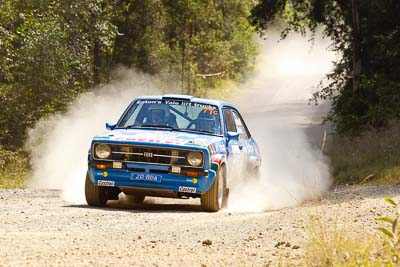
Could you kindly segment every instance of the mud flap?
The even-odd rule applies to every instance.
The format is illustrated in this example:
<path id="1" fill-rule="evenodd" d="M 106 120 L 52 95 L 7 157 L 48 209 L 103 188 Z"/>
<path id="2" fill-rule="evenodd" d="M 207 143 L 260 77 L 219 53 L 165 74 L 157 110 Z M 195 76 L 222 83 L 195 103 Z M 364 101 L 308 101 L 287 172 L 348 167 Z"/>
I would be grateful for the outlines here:
<path id="1" fill-rule="evenodd" d="M 108 200 L 118 200 L 119 198 L 119 194 L 122 192 L 118 189 L 120 188 L 114 187 L 116 188 L 107 188 L 105 192 L 106 195 Z"/>

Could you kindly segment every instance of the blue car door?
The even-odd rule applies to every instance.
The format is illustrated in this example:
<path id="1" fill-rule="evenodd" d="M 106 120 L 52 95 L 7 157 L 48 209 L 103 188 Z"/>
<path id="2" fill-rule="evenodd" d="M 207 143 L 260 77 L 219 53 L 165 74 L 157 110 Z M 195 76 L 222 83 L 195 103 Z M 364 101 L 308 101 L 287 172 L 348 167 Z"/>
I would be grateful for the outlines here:
<path id="1" fill-rule="evenodd" d="M 226 142 L 228 157 L 228 173 L 229 181 L 227 181 L 228 188 L 232 182 L 241 181 L 245 170 L 245 161 L 247 161 L 247 147 L 246 142 L 241 136 L 241 129 L 237 125 L 235 121 L 235 111 L 231 108 L 224 108 L 223 110 L 226 129 L 227 133 L 238 133 L 239 134 L 238 138 L 229 138 L 228 134 L 226 136 L 227 144 Z"/>
<path id="2" fill-rule="evenodd" d="M 258 173 L 258 169 L 261 163 L 261 159 L 259 154 L 259 150 L 254 140 L 251 136 L 249 131 L 243 119 L 239 113 L 235 110 L 232 111 L 237 131 L 239 134 L 239 140 L 241 144 L 246 148 L 243 152 L 244 154 L 243 161 L 244 165 L 245 175 L 254 175 Z"/>

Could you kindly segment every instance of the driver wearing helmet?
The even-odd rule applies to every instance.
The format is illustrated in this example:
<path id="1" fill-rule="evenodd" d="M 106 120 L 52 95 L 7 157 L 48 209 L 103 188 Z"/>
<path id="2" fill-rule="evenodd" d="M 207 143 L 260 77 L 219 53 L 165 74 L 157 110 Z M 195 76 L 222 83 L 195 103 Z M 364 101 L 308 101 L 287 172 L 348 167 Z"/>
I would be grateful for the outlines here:
<path id="1" fill-rule="evenodd" d="M 165 104 L 156 104 L 149 106 L 146 124 L 158 125 L 164 125 L 168 126 L 177 127 L 176 120 L 176 118 L 174 114 L 170 113 L 169 107 Z"/>

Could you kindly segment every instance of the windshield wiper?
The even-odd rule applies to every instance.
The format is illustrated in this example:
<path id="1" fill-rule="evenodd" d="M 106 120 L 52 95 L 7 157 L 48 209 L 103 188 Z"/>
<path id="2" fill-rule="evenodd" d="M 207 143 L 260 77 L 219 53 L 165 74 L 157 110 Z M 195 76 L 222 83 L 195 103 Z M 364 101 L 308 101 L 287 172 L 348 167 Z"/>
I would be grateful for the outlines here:
<path id="1" fill-rule="evenodd" d="M 140 128 L 140 125 L 129 125 L 127 126 L 121 128 L 123 129 L 138 128 Z"/>
<path id="2" fill-rule="evenodd" d="M 206 130 L 194 129 L 190 129 L 197 132 L 207 133 L 212 134 L 216 134 L 212 131 Z"/>
<path id="3" fill-rule="evenodd" d="M 142 125 L 130 125 L 126 127 L 126 129 L 135 128 L 161 128 L 175 130 L 177 129 L 171 126 L 165 125 L 143 124 L 140 124 Z"/>
<path id="4" fill-rule="evenodd" d="M 178 130 L 189 132 L 197 132 L 209 134 L 217 136 L 221 136 L 221 134 L 218 134 L 212 131 L 205 130 L 195 129 L 189 129 L 185 128 L 187 129 L 180 129 Z"/>

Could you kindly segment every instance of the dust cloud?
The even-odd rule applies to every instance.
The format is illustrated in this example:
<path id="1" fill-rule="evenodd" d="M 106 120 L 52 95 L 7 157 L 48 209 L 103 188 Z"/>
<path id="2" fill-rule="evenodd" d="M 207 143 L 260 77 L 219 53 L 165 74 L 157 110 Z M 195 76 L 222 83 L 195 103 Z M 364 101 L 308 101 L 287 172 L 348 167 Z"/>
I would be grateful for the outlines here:
<path id="1" fill-rule="evenodd" d="M 317 36 L 313 47 L 306 38 L 294 35 L 278 43 L 279 35 L 268 34 L 268 41 L 261 41 L 261 52 L 255 73 L 243 86 L 245 93 L 232 100 L 240 108 L 253 135 L 259 143 L 263 157 L 262 176 L 258 182 L 235 183 L 231 189 L 228 211 L 262 211 L 294 205 L 319 195 L 330 186 L 330 177 L 327 163 L 319 150 L 323 127 L 320 123 L 320 115 L 327 111 L 328 105 L 308 106 L 307 102 L 321 78 L 331 69 L 331 61 L 335 58 L 332 53 L 327 52 L 328 41 L 322 39 Z M 132 70 L 121 69 L 116 72 L 115 81 L 90 93 L 80 96 L 63 115 L 55 115 L 38 122 L 34 128 L 30 130 L 27 145 L 31 152 L 33 170 L 30 186 L 34 188 L 62 189 L 64 200 L 75 204 L 85 203 L 84 184 L 87 167 L 87 155 L 91 140 L 94 135 L 105 130 L 105 122 L 115 122 L 128 104 L 135 96 L 160 93 L 150 77 L 138 73 Z M 157 203 L 165 203 L 165 200 L 157 200 Z"/>
<path id="2" fill-rule="evenodd" d="M 116 122 L 124 110 L 135 96 L 159 93 L 151 78 L 147 76 L 128 69 L 120 68 L 114 73 L 115 81 L 90 93 L 83 94 L 74 103 L 70 105 L 67 112 L 62 115 L 55 115 L 38 122 L 28 133 L 27 147 L 31 152 L 31 162 L 33 171 L 29 186 L 35 188 L 62 189 L 64 200 L 77 204 L 86 203 L 84 193 L 84 185 L 87 168 L 87 157 L 92 137 L 97 134 L 105 131 L 105 122 Z"/>
<path id="3" fill-rule="evenodd" d="M 255 74 L 244 86 L 248 91 L 232 100 L 242 112 L 252 134 L 259 144 L 262 156 L 261 176 L 259 180 L 244 179 L 239 183 L 234 184 L 230 192 L 229 211 L 256 211 L 273 210 L 296 205 L 306 200 L 315 199 L 328 189 L 331 184 L 328 162 L 321 152 L 321 145 L 325 129 L 329 134 L 330 126 L 321 122 L 329 109 L 329 103 L 325 102 L 317 106 L 308 104 L 308 100 L 316 90 L 319 83 L 333 67 L 332 61 L 336 58 L 335 54 L 328 50 L 329 40 L 323 39 L 317 32 L 313 46 L 305 37 L 298 35 L 290 35 L 287 39 L 279 41 L 279 34 L 269 33 L 266 41 L 261 41 L 261 51 Z"/>

